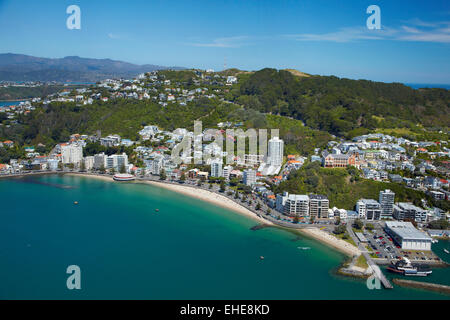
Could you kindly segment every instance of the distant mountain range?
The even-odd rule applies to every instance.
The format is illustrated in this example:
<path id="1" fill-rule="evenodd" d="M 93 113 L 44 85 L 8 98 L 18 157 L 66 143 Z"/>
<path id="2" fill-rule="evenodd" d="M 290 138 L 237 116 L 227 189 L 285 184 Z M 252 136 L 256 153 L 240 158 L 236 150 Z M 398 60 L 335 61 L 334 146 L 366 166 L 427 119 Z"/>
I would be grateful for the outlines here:
<path id="1" fill-rule="evenodd" d="M 76 56 L 70 56 L 62 58 L 42 58 L 19 54 L 5 53 L 7 54 L 0 54 L 0 81 L 41 81 L 45 82 L 49 81 L 66 82 L 93 82 L 109 78 L 128 77 L 132 77 L 142 73 L 158 70 L 171 69 L 179 70 L 184 68 L 176 67 L 169 67 L 154 65 L 137 65 L 121 61 L 117 61 L 109 59 L 97 59 L 83 58 Z"/>

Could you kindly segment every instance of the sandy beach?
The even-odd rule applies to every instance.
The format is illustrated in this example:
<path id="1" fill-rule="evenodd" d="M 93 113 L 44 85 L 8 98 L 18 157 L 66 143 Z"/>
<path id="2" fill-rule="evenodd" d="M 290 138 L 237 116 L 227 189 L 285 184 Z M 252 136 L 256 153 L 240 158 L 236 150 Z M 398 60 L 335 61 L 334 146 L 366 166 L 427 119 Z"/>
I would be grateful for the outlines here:
<path id="1" fill-rule="evenodd" d="M 299 229 L 300 232 L 304 233 L 313 238 L 332 247 L 333 247 L 351 257 L 362 254 L 358 248 L 343 240 L 337 238 L 331 235 L 326 232 L 314 227 Z"/>
<path id="2" fill-rule="evenodd" d="M 151 181 L 141 180 L 137 180 L 136 183 L 148 184 L 163 188 L 176 192 L 208 202 L 223 207 L 251 218 L 261 223 L 268 225 L 273 225 L 273 223 L 263 218 L 259 217 L 254 213 L 224 196 L 216 194 L 216 193 L 201 189 L 187 186 Z M 73 173 L 66 173 L 66 175 L 73 176 L 80 176 L 84 177 L 100 179 L 100 180 L 113 182 L 112 177 L 107 175 L 103 176 L 93 174 Z"/>
<path id="3" fill-rule="evenodd" d="M 152 181 L 138 181 L 147 184 L 154 185 L 160 187 L 192 197 L 199 199 L 203 201 L 209 202 L 236 212 L 256 220 L 261 223 L 268 225 L 273 225 L 273 223 L 263 218 L 259 217 L 254 213 L 242 206 L 224 196 L 202 189 L 194 188 L 187 186 L 170 184 Z"/>

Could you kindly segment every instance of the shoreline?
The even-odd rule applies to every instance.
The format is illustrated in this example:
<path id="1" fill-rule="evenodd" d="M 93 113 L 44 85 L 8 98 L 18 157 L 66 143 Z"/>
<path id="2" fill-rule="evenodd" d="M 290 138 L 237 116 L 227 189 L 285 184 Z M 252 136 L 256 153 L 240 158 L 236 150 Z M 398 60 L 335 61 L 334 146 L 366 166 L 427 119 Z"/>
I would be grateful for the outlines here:
<path id="1" fill-rule="evenodd" d="M 338 239 L 319 229 L 313 227 L 296 229 L 279 226 L 261 217 L 256 216 L 256 214 L 244 207 L 226 197 L 207 190 L 182 185 L 178 185 L 156 181 L 136 180 L 135 183 L 139 183 L 151 185 L 166 189 L 175 192 L 210 203 L 220 206 L 250 218 L 254 220 L 269 226 L 276 227 L 289 231 L 293 231 L 306 236 L 315 240 L 322 244 L 332 248 L 349 257 L 362 254 L 360 250 L 343 240 Z M 64 173 L 73 176 L 81 176 L 100 179 L 101 180 L 115 182 L 111 177 L 92 174 L 74 173 Z"/>
<path id="2" fill-rule="evenodd" d="M 135 180 L 134 183 L 146 184 L 162 188 L 201 200 L 230 210 L 236 213 L 240 214 L 260 223 L 272 227 L 277 227 L 284 230 L 297 233 L 306 236 L 315 240 L 326 246 L 338 251 L 348 257 L 353 257 L 361 254 L 359 249 L 343 240 L 338 239 L 319 229 L 314 227 L 296 228 L 290 228 L 278 225 L 262 217 L 258 217 L 255 213 L 222 195 L 206 190 L 193 187 L 168 183 L 157 181 L 139 180 Z M 37 172 L 18 175 L 12 175 L 0 176 L 4 178 L 25 177 L 29 175 L 43 175 L 50 174 L 74 176 L 97 179 L 107 182 L 115 182 L 112 177 L 113 176 L 86 173 L 70 172 Z"/>
<path id="3" fill-rule="evenodd" d="M 275 225 L 273 223 L 263 218 L 256 216 L 256 214 L 224 196 L 206 190 L 180 185 L 176 185 L 162 182 L 141 180 L 135 180 L 134 183 L 137 183 L 155 186 L 192 197 L 236 212 L 266 225 L 273 226 Z M 102 176 L 93 174 L 75 173 L 65 173 L 63 175 L 88 177 L 89 178 L 94 178 L 105 181 L 115 182 L 112 177 L 106 176 Z"/>
<path id="4" fill-rule="evenodd" d="M 320 242 L 329 246 L 350 257 L 358 256 L 361 255 L 361 251 L 356 247 L 345 241 L 334 237 L 326 232 L 314 227 L 307 228 L 297 229 L 299 232 L 303 233 Z"/>

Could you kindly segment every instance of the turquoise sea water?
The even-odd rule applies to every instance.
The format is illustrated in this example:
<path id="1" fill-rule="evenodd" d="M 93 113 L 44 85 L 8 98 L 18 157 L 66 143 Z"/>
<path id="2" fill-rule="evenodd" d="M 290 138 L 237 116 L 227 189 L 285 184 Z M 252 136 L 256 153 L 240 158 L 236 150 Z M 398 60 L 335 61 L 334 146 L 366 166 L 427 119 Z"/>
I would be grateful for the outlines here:
<path id="1" fill-rule="evenodd" d="M 364 281 L 334 275 L 334 270 L 345 259 L 341 254 L 315 241 L 303 237 L 299 240 L 295 234 L 274 227 L 253 231 L 254 221 L 228 210 L 157 187 L 134 183 L 121 184 L 86 178 L 53 175 L 48 176 L 7 179 L 0 179 L 1 208 L 0 213 L 0 299 L 436 299 L 449 299 L 450 297 L 426 291 L 396 287 L 392 290 L 368 290 Z M 81 269 L 81 290 L 67 290 L 66 285 L 66 267 L 77 264 Z M 302 250 L 297 247 L 310 247 L 310 250 Z"/>

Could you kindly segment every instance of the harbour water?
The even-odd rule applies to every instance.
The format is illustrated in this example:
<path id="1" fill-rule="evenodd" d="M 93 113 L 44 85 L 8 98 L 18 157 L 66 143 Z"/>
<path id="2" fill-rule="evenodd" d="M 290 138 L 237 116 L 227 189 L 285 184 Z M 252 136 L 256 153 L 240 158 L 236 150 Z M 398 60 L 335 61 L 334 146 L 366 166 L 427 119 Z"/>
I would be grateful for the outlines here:
<path id="1" fill-rule="evenodd" d="M 346 259 L 342 254 L 314 240 L 275 228 L 265 228 L 254 231 L 249 229 L 256 224 L 253 220 L 228 210 L 158 187 L 135 183 L 117 183 L 80 177 L 48 175 L 36 177 L 0 179 L 0 193 L 2 201 L 0 212 L 0 299 L 449 299 L 449 296 L 421 290 L 396 287 L 391 290 L 368 290 L 365 281 L 335 275 L 335 269 Z M 81 270 L 81 290 L 68 290 L 66 286 L 68 265 L 78 265 Z"/>
<path id="2" fill-rule="evenodd" d="M 0 101 L 0 108 L 3 107 L 13 105 L 19 105 L 21 101 L 22 102 L 23 102 L 26 100 L 22 100 L 18 101 Z"/>

